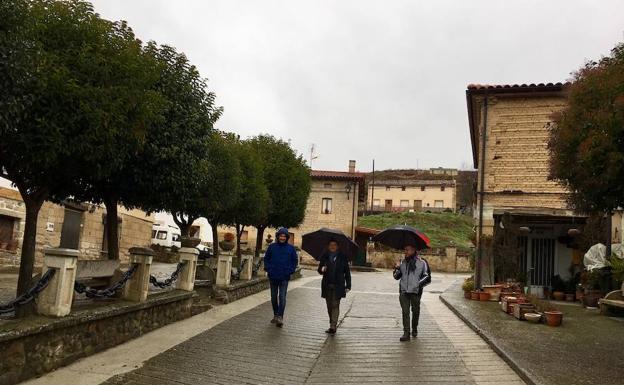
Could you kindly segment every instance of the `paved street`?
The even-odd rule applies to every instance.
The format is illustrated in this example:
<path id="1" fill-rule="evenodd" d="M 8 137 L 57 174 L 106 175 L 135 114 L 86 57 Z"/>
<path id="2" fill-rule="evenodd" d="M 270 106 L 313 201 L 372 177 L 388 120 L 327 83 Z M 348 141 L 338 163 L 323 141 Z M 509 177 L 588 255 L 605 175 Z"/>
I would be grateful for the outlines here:
<path id="1" fill-rule="evenodd" d="M 446 288 L 456 277 L 439 274 L 424 296 L 418 340 L 400 344 L 398 339 L 401 334 L 400 315 L 395 281 L 386 273 L 354 273 L 353 290 L 341 305 L 341 323 L 337 336 L 327 336 L 324 331 L 328 325 L 324 301 L 320 299 L 319 279 L 312 279 L 304 285 L 289 292 L 286 321 L 283 330 L 268 324 L 271 314 L 270 303 L 265 302 L 225 321 L 151 358 L 136 370 L 110 378 L 105 384 L 304 384 L 376 383 L 495 384 L 523 384 L 519 378 L 481 339 L 457 318 L 439 301 L 437 292 Z"/>

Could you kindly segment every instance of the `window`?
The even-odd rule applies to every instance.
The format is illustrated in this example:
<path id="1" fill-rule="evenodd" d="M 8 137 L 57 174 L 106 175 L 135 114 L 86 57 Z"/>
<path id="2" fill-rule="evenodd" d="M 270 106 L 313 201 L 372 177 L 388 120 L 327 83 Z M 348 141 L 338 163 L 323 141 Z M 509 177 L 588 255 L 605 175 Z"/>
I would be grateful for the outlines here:
<path id="1" fill-rule="evenodd" d="M 156 239 L 162 240 L 166 240 L 167 238 L 167 232 L 165 231 L 158 231 L 157 236 L 156 234 Z"/>
<path id="2" fill-rule="evenodd" d="M 0 243 L 3 247 L 1 248 L 6 248 L 9 243 L 13 242 L 14 219 L 12 217 L 4 216 L 0 215 Z"/>
<path id="3" fill-rule="evenodd" d="M 390 186 L 386 186 L 386 191 L 390 191 L 391 187 Z"/>
<path id="4" fill-rule="evenodd" d="M 409 206 L 409 200 L 400 200 L 400 207 L 403 208 L 408 208 Z"/>
<path id="5" fill-rule="evenodd" d="M 294 245 L 295 241 L 295 234 L 290 232 L 289 231 L 289 235 L 288 242 L 289 244 Z"/>
<path id="6" fill-rule="evenodd" d="M 425 186 L 421 186 L 421 191 L 425 191 Z"/>
<path id="7" fill-rule="evenodd" d="M 406 186 L 402 186 L 401 189 L 402 191 L 406 191 Z"/>
<path id="8" fill-rule="evenodd" d="M 322 198 L 322 214 L 331 214 L 332 212 L 332 199 L 330 198 Z"/>
<path id="9" fill-rule="evenodd" d="M 245 244 L 248 243 L 248 232 L 247 230 L 243 230 L 241 233 L 240 239 L 241 243 Z"/>
<path id="10" fill-rule="evenodd" d="M 443 184 L 441 187 L 441 191 L 445 191 L 445 187 Z"/>
<path id="11" fill-rule="evenodd" d="M 151 238 L 155 239 L 156 237 L 157 230 L 156 232 L 156 230 L 152 230 L 152 234 Z"/>
<path id="12" fill-rule="evenodd" d="M 380 199 L 374 199 L 373 202 L 373 206 L 378 207 L 380 206 Z"/>
<path id="13" fill-rule="evenodd" d="M 439 208 L 443 208 L 444 206 L 444 201 L 442 200 L 435 200 L 434 203 L 434 207 Z"/>
<path id="14" fill-rule="evenodd" d="M 172 242 L 179 242 L 181 237 L 180 234 L 172 234 Z"/>
<path id="15" fill-rule="evenodd" d="M 324 183 L 324 188 L 330 189 L 332 188 L 332 184 L 330 183 Z"/>

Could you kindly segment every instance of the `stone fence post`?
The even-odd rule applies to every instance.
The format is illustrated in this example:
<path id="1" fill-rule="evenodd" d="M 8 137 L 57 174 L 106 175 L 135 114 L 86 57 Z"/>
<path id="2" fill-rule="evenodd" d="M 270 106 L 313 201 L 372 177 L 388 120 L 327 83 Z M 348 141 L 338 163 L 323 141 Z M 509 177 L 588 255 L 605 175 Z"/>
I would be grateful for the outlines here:
<path id="1" fill-rule="evenodd" d="M 220 254 L 218 258 L 217 271 L 216 286 L 222 287 L 229 286 L 231 278 L 232 264 L 232 255 Z"/>
<path id="2" fill-rule="evenodd" d="M 196 248 L 183 247 L 178 251 L 179 257 L 179 263 L 186 262 L 182 269 L 180 273 L 176 282 L 176 288 L 181 290 L 190 291 L 194 291 L 195 275 L 196 275 L 197 263 L 199 252 Z"/>
<path id="3" fill-rule="evenodd" d="M 45 249 L 44 262 L 42 272 L 43 273 L 50 269 L 56 269 L 55 273 L 48 285 L 38 296 L 37 309 L 39 314 L 48 316 L 61 317 L 68 315 L 70 312 L 73 299 L 74 287 L 77 265 L 77 261 L 79 254 L 79 250 L 61 248 Z"/>
<path id="4" fill-rule="evenodd" d="M 132 266 L 134 264 L 138 265 L 135 271 L 124 287 L 122 293 L 122 298 L 132 301 L 139 302 L 143 302 L 147 299 L 149 286 L 150 271 L 154 253 L 150 248 L 142 247 L 133 247 L 129 249 L 130 255 L 129 262 Z"/>
<path id="5" fill-rule="evenodd" d="M 447 246 L 445 249 L 445 255 L 447 259 L 448 264 L 453 266 L 453 271 L 451 272 L 457 272 L 458 268 L 457 263 L 457 248 L 454 246 Z"/>
<path id="6" fill-rule="evenodd" d="M 242 258 L 242 269 L 240 277 L 241 280 L 250 280 L 252 279 L 253 271 L 253 262 L 254 256 L 252 255 L 242 255 L 241 260 Z"/>

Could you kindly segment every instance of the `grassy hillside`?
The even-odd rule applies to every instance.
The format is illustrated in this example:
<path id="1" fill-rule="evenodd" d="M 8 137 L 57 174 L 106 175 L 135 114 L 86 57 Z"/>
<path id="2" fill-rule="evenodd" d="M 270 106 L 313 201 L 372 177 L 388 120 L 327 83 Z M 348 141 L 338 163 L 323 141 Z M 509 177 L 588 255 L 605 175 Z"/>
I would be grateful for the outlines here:
<path id="1" fill-rule="evenodd" d="M 451 241 L 460 249 L 467 250 L 472 247 L 471 237 L 473 233 L 473 220 L 471 216 L 449 213 L 385 213 L 382 214 L 366 216 L 358 218 L 358 226 L 381 229 L 398 224 L 406 224 L 416 228 L 423 232 L 430 238 L 432 247 L 446 247 Z"/>

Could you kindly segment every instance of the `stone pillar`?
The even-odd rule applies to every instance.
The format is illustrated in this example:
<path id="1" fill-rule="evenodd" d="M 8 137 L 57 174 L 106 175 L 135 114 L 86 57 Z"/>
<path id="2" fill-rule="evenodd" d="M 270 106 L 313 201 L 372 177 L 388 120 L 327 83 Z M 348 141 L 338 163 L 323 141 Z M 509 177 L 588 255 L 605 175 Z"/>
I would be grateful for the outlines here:
<path id="1" fill-rule="evenodd" d="M 216 285 L 222 287 L 229 286 L 231 278 L 232 264 L 232 255 L 220 254 L 218 258 L 217 271 Z"/>
<path id="2" fill-rule="evenodd" d="M 196 275 L 197 263 L 199 252 L 196 248 L 184 247 L 178 251 L 180 263 L 185 262 L 176 282 L 176 288 L 181 290 L 190 291 L 194 291 L 195 275 Z"/>
<path id="3" fill-rule="evenodd" d="M 452 267 L 452 271 L 450 268 L 448 271 L 457 272 L 457 248 L 454 246 L 447 246 L 445 249 L 445 255 L 447 260 L 447 264 Z"/>
<path id="4" fill-rule="evenodd" d="M 253 271 L 253 259 L 254 259 L 253 255 L 242 255 L 241 259 L 242 261 L 242 269 L 240 277 L 241 280 L 250 280 L 252 279 Z"/>
<path id="5" fill-rule="evenodd" d="M 257 275 L 259 276 L 257 277 L 265 277 L 267 276 L 267 272 L 264 269 L 265 265 L 264 264 L 264 257 L 260 257 L 259 267 Z"/>
<path id="6" fill-rule="evenodd" d="M 138 265 L 134 273 L 123 288 L 122 293 L 122 298 L 132 301 L 139 302 L 143 302 L 147 299 L 149 286 L 150 271 L 154 253 L 150 248 L 140 247 L 133 247 L 129 249 L 130 255 L 129 262 L 131 266 L 135 264 Z"/>
<path id="7" fill-rule="evenodd" d="M 38 295 L 37 308 L 39 314 L 48 316 L 61 317 L 68 315 L 70 312 L 73 299 L 75 276 L 76 277 L 77 260 L 79 255 L 79 251 L 74 249 L 54 248 L 45 250 L 44 262 L 42 272 L 43 273 L 50 269 L 55 269 L 56 271 L 46 288 Z"/>

